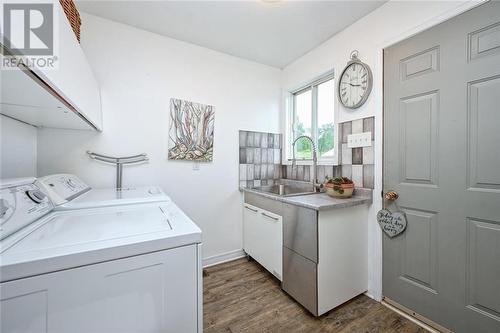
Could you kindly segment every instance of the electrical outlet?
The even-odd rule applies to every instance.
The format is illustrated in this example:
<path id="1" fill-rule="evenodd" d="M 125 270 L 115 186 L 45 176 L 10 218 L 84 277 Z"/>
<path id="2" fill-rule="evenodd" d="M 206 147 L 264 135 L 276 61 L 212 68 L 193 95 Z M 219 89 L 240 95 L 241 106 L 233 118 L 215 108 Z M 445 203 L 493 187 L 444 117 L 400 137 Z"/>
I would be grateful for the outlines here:
<path id="1" fill-rule="evenodd" d="M 200 169 L 200 164 L 199 162 L 195 162 L 194 161 L 192 170 L 197 171 Z"/>
<path id="2" fill-rule="evenodd" d="M 371 136 L 371 132 L 363 132 L 365 133 L 352 134 L 347 136 L 347 144 L 348 148 L 367 147 L 372 145 Z"/>

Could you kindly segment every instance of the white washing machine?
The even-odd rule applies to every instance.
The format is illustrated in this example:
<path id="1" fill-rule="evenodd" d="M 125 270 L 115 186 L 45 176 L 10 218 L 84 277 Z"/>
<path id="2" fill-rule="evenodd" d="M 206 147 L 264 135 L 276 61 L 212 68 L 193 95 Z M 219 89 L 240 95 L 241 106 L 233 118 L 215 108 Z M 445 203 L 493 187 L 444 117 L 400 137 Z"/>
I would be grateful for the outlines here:
<path id="1" fill-rule="evenodd" d="M 111 206 L 145 203 L 160 202 L 169 202 L 170 198 L 157 186 L 151 186 L 124 188 L 120 190 L 113 188 L 92 189 L 75 175 L 67 174 L 57 174 L 39 178 L 38 182 L 44 191 L 49 195 L 56 206 L 55 210 L 67 210 Z"/>
<path id="2" fill-rule="evenodd" d="M 139 188 L 118 192 L 114 190 L 92 190 L 74 175 L 57 175 L 40 179 L 20 179 L 3 183 L 1 187 L 0 212 L 0 332 L 202 332 L 202 287 L 200 246 L 201 242 L 201 230 L 157 187 Z"/>

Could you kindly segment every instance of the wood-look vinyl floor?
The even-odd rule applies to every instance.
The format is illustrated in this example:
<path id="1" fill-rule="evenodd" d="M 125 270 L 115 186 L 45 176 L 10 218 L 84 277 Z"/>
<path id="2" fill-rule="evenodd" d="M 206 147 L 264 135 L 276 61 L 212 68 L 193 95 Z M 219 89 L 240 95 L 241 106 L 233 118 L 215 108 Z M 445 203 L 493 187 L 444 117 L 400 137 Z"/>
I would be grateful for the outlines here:
<path id="1" fill-rule="evenodd" d="M 289 333 L 357 332 L 382 332 L 423 333 L 425 330 L 379 303 L 363 295 L 359 296 L 318 318 L 311 315 L 302 307 L 281 290 L 279 281 L 254 261 L 248 262 L 245 258 L 205 269 L 204 282 L 204 333 L 283 332 Z"/>

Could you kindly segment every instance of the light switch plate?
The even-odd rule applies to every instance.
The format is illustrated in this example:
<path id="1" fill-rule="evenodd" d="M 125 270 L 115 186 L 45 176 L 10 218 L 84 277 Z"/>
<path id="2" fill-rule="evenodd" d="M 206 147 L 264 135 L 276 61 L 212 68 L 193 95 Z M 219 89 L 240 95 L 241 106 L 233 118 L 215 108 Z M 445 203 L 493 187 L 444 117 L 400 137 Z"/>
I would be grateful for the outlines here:
<path id="1" fill-rule="evenodd" d="M 372 145 L 371 136 L 371 132 L 363 132 L 365 133 L 352 134 L 347 136 L 347 144 L 348 148 L 367 147 Z"/>

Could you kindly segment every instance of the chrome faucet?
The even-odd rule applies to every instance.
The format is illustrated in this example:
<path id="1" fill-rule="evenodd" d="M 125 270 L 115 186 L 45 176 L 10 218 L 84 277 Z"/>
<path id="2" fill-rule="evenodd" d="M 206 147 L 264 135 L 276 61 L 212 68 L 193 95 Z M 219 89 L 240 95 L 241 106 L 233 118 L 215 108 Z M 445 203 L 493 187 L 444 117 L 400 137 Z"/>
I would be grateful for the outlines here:
<path id="1" fill-rule="evenodd" d="M 300 139 L 307 139 L 311 142 L 313 153 L 312 151 L 313 171 L 312 181 L 311 182 L 315 191 L 319 191 L 322 185 L 318 183 L 317 176 L 317 152 L 315 144 L 311 137 L 305 135 L 301 135 L 294 140 L 292 144 L 292 155 L 293 153 L 292 162 L 292 170 L 296 163 L 295 150 L 295 146 L 296 142 Z"/>

